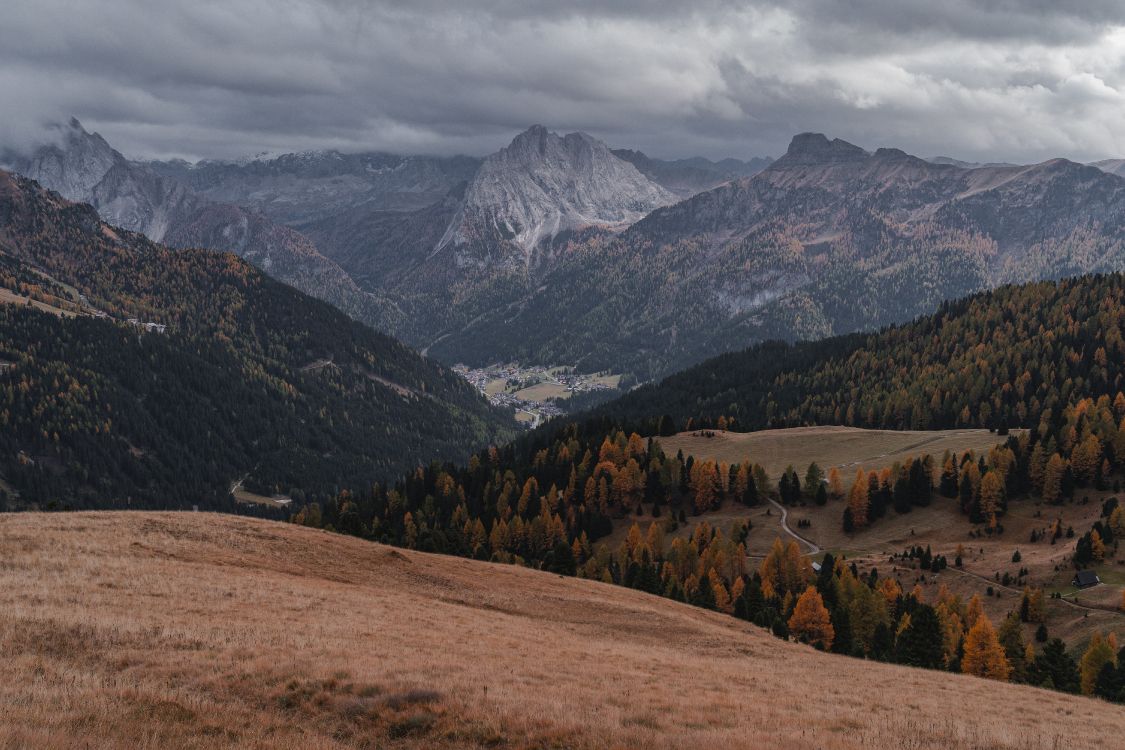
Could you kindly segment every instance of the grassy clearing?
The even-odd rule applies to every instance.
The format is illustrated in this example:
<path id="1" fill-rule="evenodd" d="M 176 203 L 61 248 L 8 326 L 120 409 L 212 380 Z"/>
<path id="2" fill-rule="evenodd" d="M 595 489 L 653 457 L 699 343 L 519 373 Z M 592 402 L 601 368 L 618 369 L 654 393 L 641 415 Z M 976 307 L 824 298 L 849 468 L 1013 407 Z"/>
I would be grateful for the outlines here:
<path id="1" fill-rule="evenodd" d="M 404 551 L 289 525 L 216 514 L 128 513 L 10 514 L 0 519 L 0 747 L 199 748 L 653 748 L 945 749 L 1095 747 L 1125 732 L 1125 711 L 1102 702 L 1024 687 L 837 657 L 783 642 L 735 619 L 622 588 L 516 568 Z"/>
<path id="2" fill-rule="evenodd" d="M 495 378 L 487 383 L 484 390 L 487 395 L 491 396 L 503 392 L 507 389 L 507 381 L 503 378 Z"/>
<path id="3" fill-rule="evenodd" d="M 245 504 L 266 505 L 274 507 L 287 507 L 291 504 L 292 500 L 288 495 L 282 495 L 266 496 L 253 493 L 243 489 L 239 488 L 232 493 L 236 502 Z"/>
<path id="4" fill-rule="evenodd" d="M 76 317 L 78 313 L 48 304 L 48 303 L 37 300 L 31 299 L 4 288 L 0 288 L 0 304 L 27 305 L 30 301 L 30 305 L 34 308 L 41 311 L 50 313 L 60 317 Z"/>
<path id="5" fill-rule="evenodd" d="M 600 384 L 610 388 L 618 388 L 621 378 L 621 374 L 614 374 L 612 375 L 600 375 L 589 378 L 589 381 L 593 384 Z"/>
<path id="6" fill-rule="evenodd" d="M 572 393 L 563 386 L 556 383 L 544 382 L 515 392 L 514 395 L 518 398 L 528 401 L 542 402 L 551 399 L 565 399 L 570 397 Z"/>
<path id="7" fill-rule="evenodd" d="M 713 437 L 704 437 L 702 433 L 683 432 L 671 437 L 659 438 L 665 453 L 673 454 L 680 450 L 686 455 L 734 463 L 749 459 L 762 465 L 771 477 L 778 478 L 788 465 L 794 465 L 800 474 L 814 460 L 825 470 L 836 466 L 849 481 L 858 469 L 869 470 L 882 468 L 913 455 L 932 454 L 939 458 L 945 451 L 986 450 L 1005 439 L 985 430 L 905 431 L 871 430 L 847 427 L 831 426 L 794 428 L 742 433 L 715 431 Z"/>

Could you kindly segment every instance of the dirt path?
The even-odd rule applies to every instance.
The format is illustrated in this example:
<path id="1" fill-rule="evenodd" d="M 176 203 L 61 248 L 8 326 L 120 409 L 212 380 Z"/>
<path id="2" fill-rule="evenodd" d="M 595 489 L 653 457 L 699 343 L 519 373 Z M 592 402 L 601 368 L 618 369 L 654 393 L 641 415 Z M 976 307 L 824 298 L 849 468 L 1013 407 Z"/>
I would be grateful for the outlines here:
<path id="1" fill-rule="evenodd" d="M 788 512 L 786 508 L 771 498 L 769 502 L 781 512 L 780 525 L 785 532 L 799 542 L 807 545 L 810 549 L 804 554 L 811 555 L 819 553 L 821 549 L 817 544 L 805 537 L 792 530 L 788 525 L 787 520 Z"/>

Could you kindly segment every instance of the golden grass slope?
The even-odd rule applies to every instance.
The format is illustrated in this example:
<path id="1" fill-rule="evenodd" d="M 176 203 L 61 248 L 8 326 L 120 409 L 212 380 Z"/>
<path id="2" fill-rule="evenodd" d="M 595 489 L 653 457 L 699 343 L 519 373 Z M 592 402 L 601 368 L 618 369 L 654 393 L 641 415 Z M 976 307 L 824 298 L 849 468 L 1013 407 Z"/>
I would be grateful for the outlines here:
<path id="1" fill-rule="evenodd" d="M 123 513 L 0 515 L 0 748 L 203 748 L 495 747 L 500 748 L 1030 748 L 1095 747 L 1125 735 L 1125 710 L 1102 702 L 1040 690 L 832 656 L 781 641 L 732 618 L 621 588 L 522 569 L 405 551 L 298 527 L 216 514 Z"/>

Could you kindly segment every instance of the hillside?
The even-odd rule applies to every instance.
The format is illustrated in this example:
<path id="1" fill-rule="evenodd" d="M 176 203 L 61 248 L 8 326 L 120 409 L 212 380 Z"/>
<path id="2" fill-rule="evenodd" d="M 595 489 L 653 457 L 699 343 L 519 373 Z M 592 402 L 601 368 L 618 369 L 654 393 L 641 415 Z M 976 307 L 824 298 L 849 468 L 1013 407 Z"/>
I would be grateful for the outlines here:
<path id="1" fill-rule="evenodd" d="M 1105 503 L 1115 503 L 1118 494 L 1108 488 L 1084 487 L 1071 503 L 1048 504 L 1034 497 L 1012 501 L 1004 514 L 1002 534 L 974 534 L 958 504 L 941 499 L 926 506 L 892 514 L 862 530 L 845 531 L 840 522 L 843 496 L 822 505 L 806 494 L 787 508 L 786 527 L 799 533 L 805 550 L 813 546 L 847 556 L 864 576 L 875 570 L 894 578 L 904 590 L 920 581 L 928 596 L 939 596 L 943 587 L 966 602 L 977 595 L 987 615 L 1001 623 L 1010 611 L 1020 608 L 1025 586 L 1069 597 L 1065 599 L 1048 596 L 1038 616 L 1021 625 L 1023 640 L 1034 643 L 1038 623 L 1070 645 L 1082 648 L 1097 632 L 1125 632 L 1125 611 L 1120 606 L 1125 588 L 1125 561 L 1110 553 L 1095 568 L 1102 585 L 1079 591 L 1072 585 L 1074 544 L 1048 540 L 1045 532 L 1056 519 L 1063 528 L 1085 530 L 1102 521 Z M 659 439 L 660 446 L 668 455 L 680 451 L 698 461 L 717 461 L 735 464 L 753 461 L 778 481 L 789 466 L 798 467 L 800 474 L 814 461 L 825 471 L 839 470 L 842 490 L 849 488 L 857 470 L 880 473 L 925 455 L 989 455 L 993 449 L 1003 450 L 1005 439 L 985 430 L 886 431 L 841 427 L 807 427 L 740 433 L 700 430 Z M 730 501 L 717 509 L 704 513 L 672 534 L 689 539 L 699 523 L 725 529 L 748 522 L 753 530 L 745 541 L 748 556 L 765 556 L 775 536 L 788 536 L 775 507 L 748 506 Z M 938 571 L 928 570 L 916 560 L 895 559 L 888 575 L 888 557 L 916 546 L 931 549 L 934 556 L 943 556 L 954 564 Z M 608 541 L 612 544 L 627 538 L 623 524 Z M 645 515 L 631 519 L 643 527 L 658 519 Z M 933 483 L 941 485 L 941 472 L 935 461 Z M 957 565 L 958 548 L 964 551 L 962 565 Z M 1021 554 L 1018 564 L 1012 561 L 1016 550 Z"/>
<path id="2" fill-rule="evenodd" d="M 1112 275 L 1008 287 L 945 306 L 935 315 L 884 332 L 794 345 L 770 344 L 722 357 L 574 419 L 552 421 L 506 447 L 479 452 L 466 464 L 432 465 L 386 486 L 360 490 L 300 509 L 293 520 L 402 546 L 528 566 L 618 584 L 732 614 L 786 635 L 797 598 L 814 580 L 836 634 L 831 650 L 875 660 L 968 672 L 960 651 L 983 608 L 1002 621 L 1006 666 L 1000 679 L 1078 692 L 1077 664 L 1095 634 L 1121 626 L 1119 543 L 1125 536 L 1125 514 L 1116 498 L 1125 465 L 1125 401 L 1121 327 L 1125 319 L 1125 276 Z M 1105 573 L 1107 586 L 1098 591 L 1098 616 L 1074 622 L 1074 602 L 1024 608 L 1023 599 L 1066 596 L 1075 569 Z M 754 450 L 707 453 L 715 437 L 672 437 L 684 428 L 693 433 L 807 425 L 784 450 L 769 432 L 728 438 Z M 859 446 L 834 444 L 824 434 L 856 435 L 855 427 L 946 433 L 865 433 Z M 927 644 L 925 657 L 904 650 L 902 634 L 920 610 L 927 630 L 904 641 Z M 960 557 L 978 592 L 951 573 L 959 594 L 937 579 Z M 800 549 L 833 553 L 815 574 Z M 1125 700 L 1112 670 L 1097 694 Z M 795 514 L 796 533 L 777 524 L 774 512 Z M 804 535 L 803 547 L 772 544 L 781 535 Z M 1094 675 L 1088 674 L 1081 691 L 1094 695 Z M 1037 563 L 1020 566 L 1019 546 Z"/>
<path id="3" fill-rule="evenodd" d="M 0 284 L 44 305 L 78 315 L 64 318 L 28 305 L 0 304 L 0 421 L 0 474 L 18 493 L 22 504 L 67 507 L 141 506 L 156 507 L 225 506 L 229 488 L 237 482 L 267 495 L 297 490 L 310 499 L 343 486 L 365 486 L 433 459 L 465 458 L 470 450 L 514 435 L 512 417 L 492 408 L 458 376 L 332 308 L 268 277 L 233 255 L 194 250 L 175 251 L 101 222 L 91 207 L 72 204 L 26 180 L 0 171 Z"/>
<path id="4" fill-rule="evenodd" d="M 625 589 L 521 569 L 394 549 L 288 525 L 208 514 L 86 513 L 0 517 L 0 641 L 3 645 L 0 745 L 66 748 L 90 742 L 106 748 L 163 747 L 395 747 L 742 748 L 1019 748 L 1095 747 L 1125 732 L 1125 714 L 1108 703 L 1026 687 L 849 659 L 786 643 L 738 620 Z"/>
<path id="5" fill-rule="evenodd" d="M 1036 427 L 1045 413 L 1057 421 L 1069 399 L 1114 395 L 1125 386 L 1125 275 L 1111 274 L 1005 287 L 942 305 L 937 313 L 869 335 L 854 335 L 794 344 L 772 342 L 723 355 L 633 392 L 594 413 L 631 421 L 649 420 L 648 430 L 677 430 L 690 418 L 714 421 L 721 415 L 735 419 L 738 430 L 818 424 L 897 429 Z M 670 417 L 657 426 L 661 414 Z"/>

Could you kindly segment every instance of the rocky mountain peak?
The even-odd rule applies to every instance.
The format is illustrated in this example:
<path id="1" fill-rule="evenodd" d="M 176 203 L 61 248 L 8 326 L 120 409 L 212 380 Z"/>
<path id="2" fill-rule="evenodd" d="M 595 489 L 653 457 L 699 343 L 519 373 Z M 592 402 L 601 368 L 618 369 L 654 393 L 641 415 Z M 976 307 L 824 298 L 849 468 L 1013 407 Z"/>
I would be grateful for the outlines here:
<path id="1" fill-rule="evenodd" d="M 830 141 L 824 134 L 808 132 L 794 136 L 785 155 L 776 163 L 781 164 L 815 164 L 860 161 L 869 157 L 868 152 L 858 146 L 837 138 Z"/>
<path id="2" fill-rule="evenodd" d="M 98 134 L 87 132 L 76 118 L 72 118 L 66 123 L 58 123 L 49 127 L 50 142 L 31 153 L 14 159 L 13 165 L 17 171 L 56 191 L 71 201 L 88 202 L 91 198 L 93 190 L 113 167 L 125 159 Z"/>
<path id="3" fill-rule="evenodd" d="M 518 153 L 545 152 L 547 139 L 552 135 L 543 125 L 535 124 L 515 137 L 505 150 Z"/>
<path id="4" fill-rule="evenodd" d="M 464 204 L 438 246 L 462 246 L 497 239 L 515 244 L 525 252 L 521 262 L 529 263 L 534 250 L 541 242 L 562 232 L 593 226 L 613 228 L 629 225 L 657 207 L 676 202 L 673 194 L 638 171 L 634 165 L 614 155 L 606 144 L 580 131 L 561 136 L 538 124 L 517 135 L 510 145 L 486 158 L 466 191 Z"/>

